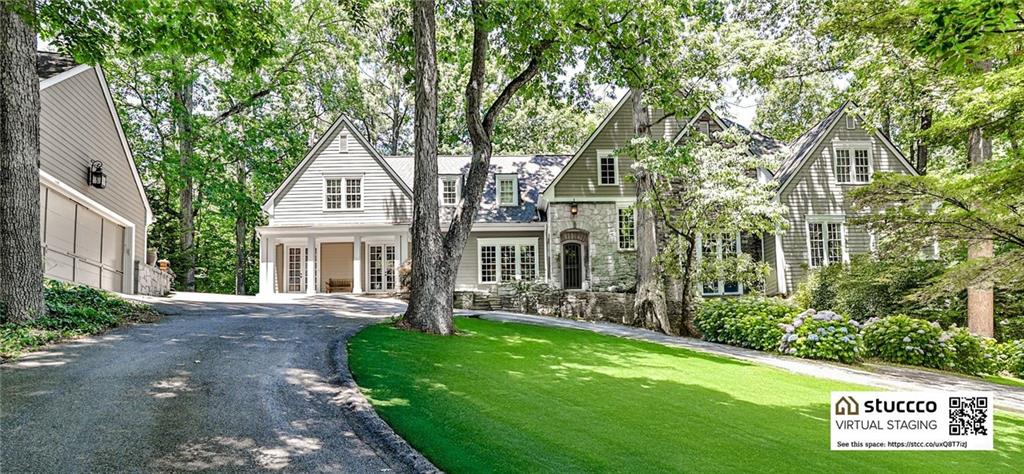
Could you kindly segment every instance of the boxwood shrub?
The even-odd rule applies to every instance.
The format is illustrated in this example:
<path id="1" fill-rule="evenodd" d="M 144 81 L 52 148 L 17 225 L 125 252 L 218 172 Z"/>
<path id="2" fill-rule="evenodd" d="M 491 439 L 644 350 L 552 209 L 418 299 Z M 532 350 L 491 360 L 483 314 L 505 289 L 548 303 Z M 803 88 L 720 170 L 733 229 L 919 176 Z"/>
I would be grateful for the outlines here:
<path id="1" fill-rule="evenodd" d="M 817 312 L 811 308 L 797 315 L 789 324 L 782 325 L 783 333 L 779 350 L 784 353 L 800 357 L 852 363 L 860 360 L 864 351 L 860 330 L 860 324 L 856 321 L 831 311 Z"/>
<path id="2" fill-rule="evenodd" d="M 695 323 L 702 333 L 705 340 L 769 351 L 776 350 L 782 335 L 780 324 L 788 321 L 798 312 L 796 308 L 780 299 L 759 297 L 745 297 L 741 298 L 718 298 L 705 301 L 695 319 Z"/>
<path id="3" fill-rule="evenodd" d="M 938 324 L 904 315 L 896 315 L 879 319 L 873 318 L 867 322 L 862 333 L 867 352 L 872 356 L 888 362 L 936 368 L 948 368 L 951 364 L 950 360 L 952 354 L 943 335 L 943 331 Z"/>

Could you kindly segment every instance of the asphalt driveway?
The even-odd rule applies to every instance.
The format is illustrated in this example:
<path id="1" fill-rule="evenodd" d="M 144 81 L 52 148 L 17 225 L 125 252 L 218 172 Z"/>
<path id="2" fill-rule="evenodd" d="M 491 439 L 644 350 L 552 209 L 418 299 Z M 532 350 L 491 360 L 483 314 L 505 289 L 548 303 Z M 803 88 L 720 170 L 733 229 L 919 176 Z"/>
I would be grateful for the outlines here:
<path id="1" fill-rule="evenodd" d="M 401 464 L 362 440 L 348 422 L 338 401 L 340 388 L 331 379 L 336 376 L 332 352 L 344 334 L 405 309 L 401 302 L 338 296 L 282 301 L 230 297 L 217 301 L 170 300 L 156 306 L 169 315 L 158 323 L 120 328 L 98 337 L 59 345 L 0 367 L 0 470 L 7 472 L 51 472 L 230 471 L 375 472 L 401 470 Z"/>

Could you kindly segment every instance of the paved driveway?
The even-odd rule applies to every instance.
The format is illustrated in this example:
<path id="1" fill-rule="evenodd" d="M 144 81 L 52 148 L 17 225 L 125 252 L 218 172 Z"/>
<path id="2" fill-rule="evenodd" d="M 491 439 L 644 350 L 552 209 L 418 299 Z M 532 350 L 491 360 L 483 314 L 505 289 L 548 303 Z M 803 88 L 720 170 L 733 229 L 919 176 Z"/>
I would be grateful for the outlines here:
<path id="1" fill-rule="evenodd" d="M 347 422 L 337 399 L 340 389 L 331 380 L 334 375 L 332 351 L 342 334 L 403 310 L 405 305 L 397 301 L 334 296 L 295 300 L 261 301 L 253 298 L 229 297 L 216 301 L 173 300 L 156 306 L 170 315 L 158 323 L 117 329 L 97 338 L 62 344 L 0 367 L 0 468 L 3 472 L 148 471 L 250 471 L 255 470 L 377 472 L 396 469 L 399 464 L 362 441 Z M 211 299 L 200 295 L 184 295 L 185 299 Z"/>

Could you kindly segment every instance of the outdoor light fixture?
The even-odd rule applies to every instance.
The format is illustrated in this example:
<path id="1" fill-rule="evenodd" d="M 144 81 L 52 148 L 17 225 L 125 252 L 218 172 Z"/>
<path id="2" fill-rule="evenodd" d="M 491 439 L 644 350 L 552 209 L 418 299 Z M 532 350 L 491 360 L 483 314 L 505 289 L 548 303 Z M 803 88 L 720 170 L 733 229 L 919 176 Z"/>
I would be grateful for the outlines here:
<path id="1" fill-rule="evenodd" d="M 570 213 L 572 217 L 576 217 L 579 211 L 578 206 L 575 200 L 571 203 L 570 209 Z"/>
<path id="2" fill-rule="evenodd" d="M 103 171 L 103 165 L 101 161 L 93 160 L 89 167 L 87 175 L 87 180 L 90 186 L 101 189 L 106 188 L 107 177 Z"/>

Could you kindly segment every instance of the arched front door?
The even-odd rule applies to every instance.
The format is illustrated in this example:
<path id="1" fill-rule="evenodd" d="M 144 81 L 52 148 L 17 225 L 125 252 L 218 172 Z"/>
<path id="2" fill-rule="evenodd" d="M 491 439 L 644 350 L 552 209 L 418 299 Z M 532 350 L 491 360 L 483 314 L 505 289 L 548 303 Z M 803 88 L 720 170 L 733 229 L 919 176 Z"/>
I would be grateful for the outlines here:
<path id="1" fill-rule="evenodd" d="M 562 281 L 564 289 L 582 289 L 582 275 L 583 271 L 582 260 L 582 248 L 580 243 L 576 242 L 563 243 L 562 261 L 563 277 Z"/>

